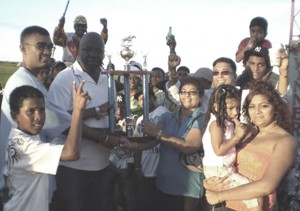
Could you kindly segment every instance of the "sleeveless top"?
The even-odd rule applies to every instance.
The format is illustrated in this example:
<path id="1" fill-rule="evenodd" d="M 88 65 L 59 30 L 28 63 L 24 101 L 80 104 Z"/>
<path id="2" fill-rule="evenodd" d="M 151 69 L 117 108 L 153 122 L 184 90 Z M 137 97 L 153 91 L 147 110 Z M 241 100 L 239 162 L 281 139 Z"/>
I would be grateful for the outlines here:
<path id="1" fill-rule="evenodd" d="M 261 179 L 266 171 L 271 161 L 272 154 L 264 148 L 260 148 L 253 144 L 249 143 L 242 148 L 238 150 L 237 157 L 237 169 L 239 173 L 254 181 Z M 276 199 L 276 192 L 273 193 L 264 198 L 263 206 L 264 205 L 263 211 L 271 211 L 275 203 Z M 241 201 L 226 201 L 226 207 L 236 210 L 247 210 L 246 205 Z"/>

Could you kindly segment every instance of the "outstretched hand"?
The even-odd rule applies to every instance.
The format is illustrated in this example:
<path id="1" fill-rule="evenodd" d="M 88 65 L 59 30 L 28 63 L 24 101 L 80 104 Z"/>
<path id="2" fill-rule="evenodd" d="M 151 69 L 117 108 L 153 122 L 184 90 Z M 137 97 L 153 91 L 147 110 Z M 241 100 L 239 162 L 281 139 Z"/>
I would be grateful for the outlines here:
<path id="1" fill-rule="evenodd" d="M 91 99 L 87 92 L 83 92 L 83 88 L 85 81 L 80 82 L 76 90 L 76 84 L 74 80 L 73 84 L 73 88 L 72 86 L 73 92 L 73 101 L 74 109 L 72 110 L 81 110 L 81 111 L 85 109 L 87 100 L 89 100 Z"/>

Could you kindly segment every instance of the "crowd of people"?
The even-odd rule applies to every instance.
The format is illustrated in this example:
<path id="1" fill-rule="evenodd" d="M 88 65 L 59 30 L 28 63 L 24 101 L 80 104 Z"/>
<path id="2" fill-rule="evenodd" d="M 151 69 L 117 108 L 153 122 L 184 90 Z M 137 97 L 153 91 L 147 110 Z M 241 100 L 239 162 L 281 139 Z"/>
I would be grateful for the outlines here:
<path id="1" fill-rule="evenodd" d="M 292 92 L 288 80 L 288 57 L 285 49 L 278 49 L 279 65 L 279 75 L 273 72 L 268 49 L 272 47 L 271 42 L 266 40 L 268 24 L 266 18 L 256 17 L 252 19 L 249 26 L 250 36 L 242 40 L 236 53 L 236 63 L 243 61 L 244 69 L 238 77 L 235 60 L 225 57 L 216 58 L 212 63 L 212 69 L 203 66 L 191 74 L 188 66 L 180 66 L 182 60 L 175 50 L 176 44 L 175 35 L 170 35 L 167 40 L 170 51 L 167 72 L 160 67 L 153 67 L 150 72 L 148 99 L 144 98 L 141 75 L 133 71 L 143 71 L 142 65 L 135 61 L 128 62 L 132 74 L 128 75 L 130 99 L 129 106 L 125 102 L 123 76 L 116 78 L 113 87 L 115 95 L 115 105 L 108 104 L 108 77 L 103 66 L 105 47 L 108 37 L 107 20 L 102 18 L 99 22 L 104 26 L 101 33 L 87 32 L 87 19 L 83 16 L 77 16 L 74 21 L 74 33 L 66 33 L 64 29 L 65 17 L 61 18 L 53 34 L 53 43 L 49 32 L 41 26 L 28 26 L 20 34 L 20 48 L 22 55 L 22 62 L 19 68 L 6 82 L 1 108 L 0 140 L 1 170 L 0 185 L 3 210 L 98 211 L 196 211 L 223 210 L 247 210 L 256 211 L 279 210 L 283 206 L 275 199 L 280 197 L 279 186 L 295 163 L 297 144 L 291 133 L 292 124 L 289 104 Z M 184 156 L 191 155 L 198 151 L 204 152 L 202 172 L 189 169 L 182 160 Z M 54 44 L 64 49 L 62 61 L 55 62 L 50 58 L 55 48 Z M 112 133 L 109 129 L 109 113 L 112 108 L 115 112 L 116 130 Z M 133 136 L 125 136 L 129 117 L 134 124 Z M 149 119 L 143 118 L 143 108 L 145 100 L 149 102 Z M 112 70 L 114 65 L 109 64 L 107 69 Z M 130 108 L 128 114 L 126 105 Z"/>

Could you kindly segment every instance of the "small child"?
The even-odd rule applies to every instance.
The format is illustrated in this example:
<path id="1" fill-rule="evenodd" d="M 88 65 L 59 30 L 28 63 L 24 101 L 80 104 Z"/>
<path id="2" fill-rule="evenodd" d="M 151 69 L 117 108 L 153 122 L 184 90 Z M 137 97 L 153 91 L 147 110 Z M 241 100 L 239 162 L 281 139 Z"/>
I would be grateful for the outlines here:
<path id="1" fill-rule="evenodd" d="M 237 120 L 240 112 L 240 94 L 238 89 L 231 85 L 222 84 L 213 93 L 210 99 L 210 102 L 208 114 L 206 121 L 206 128 L 202 139 L 204 152 L 203 164 L 204 168 L 204 174 L 206 178 L 215 177 L 228 177 L 225 181 L 229 182 L 231 188 L 251 182 L 249 179 L 237 173 L 234 165 L 236 158 L 236 150 L 235 145 L 239 143 L 246 133 L 246 129 L 242 123 Z M 244 200 L 249 210 L 261 210 L 262 205 L 258 203 L 258 199 Z"/>
<path id="2" fill-rule="evenodd" d="M 243 60 L 243 65 L 246 66 L 246 62 L 244 58 L 245 57 L 245 53 L 247 50 L 251 50 L 257 48 L 255 47 L 260 47 L 268 49 L 273 47 L 270 41 L 264 38 L 266 37 L 268 33 L 267 34 L 268 23 L 266 19 L 262 17 L 256 17 L 251 20 L 249 28 L 250 30 L 250 37 L 248 37 L 242 40 L 239 45 L 236 54 L 236 62 L 239 62 Z"/>
<path id="3" fill-rule="evenodd" d="M 76 91 L 75 82 L 73 85 L 73 91 L 74 107 L 69 132 L 64 144 L 58 144 L 57 142 L 45 143 L 41 134 L 43 126 L 45 122 L 46 115 L 45 110 L 45 102 L 43 94 L 37 89 L 31 86 L 24 85 L 14 89 L 10 96 L 9 102 L 12 118 L 17 124 L 17 128 L 12 128 L 9 137 L 6 153 L 6 163 L 4 173 L 7 190 L 4 211 L 13 211 L 17 210 L 30 211 L 34 210 L 47 211 L 49 206 L 49 174 L 55 175 L 59 164 L 59 160 L 68 161 L 77 160 L 79 157 L 79 148 L 82 132 L 82 116 L 87 100 L 90 98 L 87 92 L 83 92 L 82 88 L 85 82 L 81 82 Z"/>

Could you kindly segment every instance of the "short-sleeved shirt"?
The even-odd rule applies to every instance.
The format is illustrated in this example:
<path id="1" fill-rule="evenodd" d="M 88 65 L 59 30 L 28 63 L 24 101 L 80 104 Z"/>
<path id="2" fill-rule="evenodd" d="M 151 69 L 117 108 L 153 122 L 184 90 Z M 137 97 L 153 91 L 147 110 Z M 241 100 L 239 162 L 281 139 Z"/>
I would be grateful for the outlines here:
<path id="1" fill-rule="evenodd" d="M 30 211 L 36 210 L 43 211 L 47 211 L 49 204 L 48 196 L 49 192 L 49 174 L 56 174 L 57 169 L 63 147 L 63 145 L 42 142 L 39 135 L 31 136 L 17 129 L 13 128 L 9 136 L 8 144 L 6 148 L 6 163 L 4 171 L 4 175 L 6 175 L 6 184 L 9 189 L 9 199 L 4 206 L 4 210 L 9 211 L 17 211 L 15 210 Z"/>
<path id="2" fill-rule="evenodd" d="M 9 97 L 11 93 L 15 88 L 23 85 L 27 85 L 32 86 L 38 89 L 43 93 L 45 100 L 46 114 L 46 118 L 44 126 L 41 133 L 42 139 L 49 141 L 58 136 L 70 126 L 71 119 L 71 115 L 67 112 L 63 110 L 53 102 L 47 90 L 43 84 L 33 75 L 29 71 L 23 67 L 20 67 L 8 80 L 5 86 L 4 94 L 1 107 L 1 113 L 0 136 L 0 157 L 1 169 L 2 171 L 5 164 L 5 151 L 7 143 L 8 137 L 12 127 L 17 127 L 16 123 L 11 117 L 10 112 L 9 101 Z M 0 175 L 0 188 L 4 185 L 3 177 Z"/>
<path id="3" fill-rule="evenodd" d="M 141 168 L 143 173 L 145 177 L 156 177 L 157 173 L 157 166 L 159 162 L 160 144 L 158 144 L 152 148 L 145 150 L 142 151 L 141 162 Z M 169 111 L 166 107 L 162 106 L 158 106 L 155 110 L 149 113 L 149 120 L 154 123 L 157 124 L 160 118 L 164 113 L 169 112 Z M 137 120 L 136 125 L 135 132 L 134 130 L 134 135 L 139 136 L 143 135 L 142 128 L 142 124 L 143 116 L 140 116 Z"/>
<path id="4" fill-rule="evenodd" d="M 69 111 L 73 110 L 73 96 L 72 91 L 73 81 L 75 81 L 77 87 L 81 81 L 85 80 L 83 90 L 88 92 L 88 93 L 92 100 L 87 101 L 86 108 L 93 108 L 102 105 L 108 101 L 108 76 L 105 74 L 100 74 L 97 82 L 94 81 L 87 72 L 83 71 L 83 69 L 77 61 L 58 74 L 50 86 L 49 93 L 51 97 L 56 104 L 60 105 L 61 109 L 65 111 Z M 80 145 L 80 159 L 70 162 L 62 162 L 60 164 L 71 168 L 89 171 L 97 171 L 103 169 L 109 165 L 109 154 L 110 150 L 102 145 L 95 142 L 86 138 L 82 138 Z M 83 120 L 84 124 L 91 128 L 108 129 L 109 125 L 108 116 L 105 116 L 99 119 L 96 118 L 96 117 Z"/>
<path id="5" fill-rule="evenodd" d="M 169 194 L 173 195 L 186 196 L 196 198 L 200 198 L 203 193 L 203 174 L 194 172 L 187 169 L 180 161 L 181 153 L 168 145 L 169 144 L 161 143 L 160 158 L 158 166 L 156 183 L 158 188 L 163 192 Z M 165 114 L 160 118 L 159 123 L 163 124 L 164 126 L 163 130 L 167 133 L 173 136 L 180 138 L 184 138 L 186 135 L 188 129 L 188 125 L 193 121 L 191 128 L 198 128 L 202 131 L 204 124 L 205 114 L 201 112 L 201 108 L 197 108 L 191 115 L 187 117 L 180 123 L 179 114 L 180 116 L 181 108 L 179 111 Z M 192 120 L 197 117 L 195 121 Z"/>

